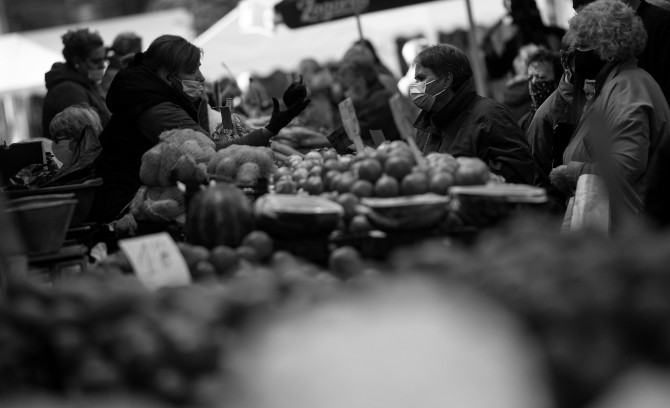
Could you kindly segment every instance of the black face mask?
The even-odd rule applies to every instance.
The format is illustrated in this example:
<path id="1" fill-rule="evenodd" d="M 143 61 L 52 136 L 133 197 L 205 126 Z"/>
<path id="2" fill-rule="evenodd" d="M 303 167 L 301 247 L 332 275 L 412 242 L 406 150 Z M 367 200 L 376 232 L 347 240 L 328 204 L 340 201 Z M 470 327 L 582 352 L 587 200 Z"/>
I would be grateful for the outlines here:
<path id="1" fill-rule="evenodd" d="M 607 62 L 601 59 L 594 50 L 585 51 L 575 50 L 574 55 L 575 73 L 585 79 L 595 79 L 597 75 Z"/>

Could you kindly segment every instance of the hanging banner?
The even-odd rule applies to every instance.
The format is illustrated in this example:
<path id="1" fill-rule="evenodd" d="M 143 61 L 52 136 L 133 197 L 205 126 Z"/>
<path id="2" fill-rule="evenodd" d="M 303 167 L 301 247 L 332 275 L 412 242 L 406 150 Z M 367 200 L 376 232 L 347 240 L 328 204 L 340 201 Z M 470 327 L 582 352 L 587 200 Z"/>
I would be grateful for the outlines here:
<path id="1" fill-rule="evenodd" d="M 297 28 L 311 25 L 356 16 L 354 15 L 413 5 L 436 0 L 283 0 L 275 6 L 275 12 L 288 27 L 293 28 Z"/>

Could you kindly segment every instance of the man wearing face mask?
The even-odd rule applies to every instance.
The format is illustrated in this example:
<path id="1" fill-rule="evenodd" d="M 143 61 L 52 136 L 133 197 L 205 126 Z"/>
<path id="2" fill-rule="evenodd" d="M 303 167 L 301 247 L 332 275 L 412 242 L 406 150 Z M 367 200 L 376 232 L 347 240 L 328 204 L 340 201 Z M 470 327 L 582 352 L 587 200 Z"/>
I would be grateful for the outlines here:
<path id="1" fill-rule="evenodd" d="M 527 68 L 528 82 L 528 88 L 531 99 L 531 109 L 519 120 L 519 124 L 524 131 L 527 131 L 535 113 L 542 104 L 554 91 L 557 87 L 562 73 L 562 68 L 559 55 L 557 53 L 543 49 L 539 49 L 528 58 Z"/>
<path id="2" fill-rule="evenodd" d="M 459 48 L 446 44 L 438 44 L 422 51 L 415 59 L 415 84 L 410 85 L 410 98 L 421 111 L 414 124 L 417 129 L 417 144 L 425 153 L 434 152 L 443 152 L 457 156 L 478 157 L 488 164 L 491 171 L 504 177 L 507 182 L 531 184 L 535 173 L 535 166 L 525 134 L 516 122 L 508 109 L 496 101 L 476 95 L 472 71 L 468 58 Z"/>
<path id="3" fill-rule="evenodd" d="M 361 136 L 365 145 L 375 146 L 369 130 L 381 130 L 387 140 L 400 140 L 400 134 L 395 124 L 392 112 L 388 100 L 394 95 L 380 81 L 376 70 L 372 61 L 364 58 L 353 57 L 343 62 L 338 72 L 340 81 L 345 89 L 345 96 L 350 97 L 354 105 L 361 132 Z"/>
<path id="4" fill-rule="evenodd" d="M 47 92 L 43 105 L 43 114 L 42 121 L 43 137 L 50 138 L 49 131 L 49 124 L 56 114 L 70 106 L 85 103 L 96 109 L 104 127 L 112 115 L 106 106 L 102 90 L 100 85 L 106 68 L 106 60 L 104 42 L 98 33 L 85 28 L 67 32 L 61 37 L 64 45 L 63 52 L 65 63 L 56 62 L 45 76 Z"/>
<path id="5" fill-rule="evenodd" d="M 199 69 L 202 50 L 181 37 L 172 35 L 163 35 L 154 40 L 145 52 L 137 53 L 128 67 L 119 71 L 111 85 L 107 95 L 107 105 L 112 113 L 112 117 L 100 136 L 102 151 L 96 169 L 105 183 L 96 193 L 93 211 L 98 221 L 105 223 L 114 220 L 121 210 L 130 202 L 141 185 L 139 174 L 142 155 L 159 142 L 159 136 L 164 130 L 179 129 L 192 129 L 209 136 L 208 117 L 204 78 Z M 232 144 L 267 146 L 271 137 L 275 135 L 309 104 L 310 100 L 300 100 L 285 110 L 280 110 L 278 101 L 273 99 L 274 108 L 270 119 L 266 126 L 252 131 L 246 135 L 217 144 L 215 148 L 220 149 Z"/>

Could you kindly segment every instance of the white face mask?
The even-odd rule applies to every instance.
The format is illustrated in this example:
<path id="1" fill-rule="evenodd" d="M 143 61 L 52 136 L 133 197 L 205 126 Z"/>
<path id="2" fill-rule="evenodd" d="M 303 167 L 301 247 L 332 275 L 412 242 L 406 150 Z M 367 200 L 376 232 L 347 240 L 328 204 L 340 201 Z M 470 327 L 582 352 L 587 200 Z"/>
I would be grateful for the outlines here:
<path id="1" fill-rule="evenodd" d="M 104 67 L 103 69 L 94 69 L 88 70 L 88 80 L 98 85 L 101 83 L 105 72 L 105 71 Z"/>
<path id="2" fill-rule="evenodd" d="M 64 166 L 70 163 L 74 154 L 70 149 L 70 139 L 63 139 L 52 143 L 52 151 L 57 160 L 61 162 Z"/>
<path id="3" fill-rule="evenodd" d="M 200 81 L 192 80 L 181 80 L 183 92 L 193 99 L 200 98 L 204 90 L 204 83 Z"/>
<path id="4" fill-rule="evenodd" d="M 415 105 L 420 109 L 426 111 L 430 111 L 434 103 L 437 96 L 446 90 L 446 88 L 439 90 L 434 89 L 437 81 L 445 76 L 441 76 L 429 82 L 422 81 L 411 84 L 409 88 L 410 92 L 410 97 Z"/>

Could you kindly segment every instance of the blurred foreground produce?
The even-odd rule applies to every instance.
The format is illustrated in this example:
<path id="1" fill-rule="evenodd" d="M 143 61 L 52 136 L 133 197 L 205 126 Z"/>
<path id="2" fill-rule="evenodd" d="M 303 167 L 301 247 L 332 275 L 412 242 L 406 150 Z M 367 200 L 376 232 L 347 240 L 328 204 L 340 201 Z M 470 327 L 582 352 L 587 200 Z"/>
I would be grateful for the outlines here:
<path id="1" fill-rule="evenodd" d="M 556 408 L 588 408 L 622 376 L 639 365 L 653 365 L 668 372 L 670 357 L 670 234 L 640 232 L 611 239 L 589 232 L 559 234 L 544 220 L 517 220 L 482 235 L 476 244 L 466 247 L 443 239 L 396 251 L 386 264 L 372 264 L 353 248 L 344 246 L 333 250 L 326 270 L 277 248 L 277 242 L 261 231 L 251 229 L 236 246 L 218 244 L 213 247 L 179 243 L 195 283 L 189 286 L 165 288 L 151 293 L 139 285 L 122 256 L 114 255 L 84 276 L 69 278 L 49 288 L 26 277 L 9 276 L 7 291 L 0 296 L 0 394 L 41 391 L 58 395 L 52 407 L 74 393 L 93 400 L 113 392 L 136 393 L 181 406 L 242 406 L 233 397 L 240 390 L 239 361 L 234 359 L 252 342 L 262 341 L 265 328 L 294 333 L 281 317 L 289 311 L 298 319 L 319 308 L 337 310 L 338 298 L 354 295 L 364 302 L 369 293 L 383 291 L 389 281 L 398 281 L 400 294 L 407 276 L 449 299 L 459 287 L 480 295 L 517 318 L 540 354 L 540 364 L 544 369 L 552 399 Z M 332 347 L 319 348 L 317 332 L 304 325 L 295 347 L 300 350 L 323 350 L 323 358 L 334 351 Z M 353 361 L 361 364 L 349 370 L 372 370 L 374 343 L 350 351 Z M 462 391 L 482 392 L 478 376 L 456 375 L 443 379 Z M 373 329 L 379 321 L 376 314 L 362 313 L 356 317 L 374 339 L 382 338 Z M 394 301 L 379 304 L 380 309 L 393 304 L 391 315 L 400 315 L 411 308 L 398 294 Z M 423 377 L 405 376 L 394 387 L 417 389 Z M 280 371 L 287 380 L 299 377 L 297 359 Z M 375 384 L 387 384 L 391 372 L 375 370 Z M 409 363 L 395 352 L 390 365 L 401 370 Z M 397 336 L 413 336 L 420 327 L 408 325 Z M 334 381 L 327 389 L 342 391 L 338 377 L 323 377 Z M 367 390 L 372 397 L 383 389 L 374 387 Z M 439 343 L 439 347 L 457 347 L 448 343 Z M 487 359 L 480 359 L 485 373 Z"/>

